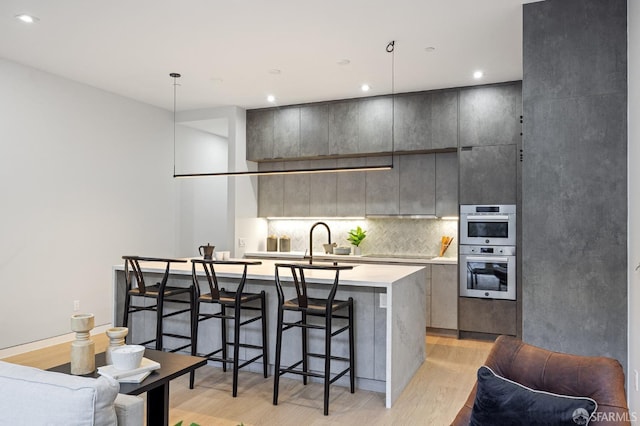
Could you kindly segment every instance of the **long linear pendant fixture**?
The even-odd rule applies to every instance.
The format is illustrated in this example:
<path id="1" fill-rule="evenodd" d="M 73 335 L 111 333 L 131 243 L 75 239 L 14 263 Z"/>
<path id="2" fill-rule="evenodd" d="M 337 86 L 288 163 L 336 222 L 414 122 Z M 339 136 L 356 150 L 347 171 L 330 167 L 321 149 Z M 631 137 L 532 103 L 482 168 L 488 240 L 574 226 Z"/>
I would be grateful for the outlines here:
<path id="1" fill-rule="evenodd" d="M 249 171 L 231 172 L 203 173 L 176 173 L 175 167 L 176 149 L 176 92 L 177 80 L 181 75 L 177 73 L 171 73 L 170 75 L 174 80 L 174 165 L 173 178 L 195 178 L 199 177 L 230 176 L 264 176 L 288 174 L 308 174 L 363 171 L 374 171 L 391 170 L 394 166 L 395 136 L 395 101 L 394 97 L 395 83 L 395 41 L 390 41 L 386 48 L 386 52 L 391 54 L 391 95 L 392 103 L 391 126 L 391 150 L 390 154 L 391 160 L 390 164 L 371 166 L 346 166 L 326 168 L 302 168 L 279 170 Z M 351 158 L 356 158 L 365 159 L 369 157 L 378 157 L 382 155 L 365 155 Z M 324 157 L 328 159 L 332 157 Z"/>

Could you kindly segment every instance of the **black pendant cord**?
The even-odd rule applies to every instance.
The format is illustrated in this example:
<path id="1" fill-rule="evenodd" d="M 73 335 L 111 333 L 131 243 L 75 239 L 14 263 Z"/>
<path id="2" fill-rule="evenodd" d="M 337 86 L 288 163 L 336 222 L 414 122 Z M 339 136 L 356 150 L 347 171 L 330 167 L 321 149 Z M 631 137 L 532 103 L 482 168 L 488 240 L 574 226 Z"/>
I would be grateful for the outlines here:
<path id="1" fill-rule="evenodd" d="M 173 165 L 173 172 L 174 178 L 176 175 L 176 94 L 177 78 L 181 78 L 181 74 L 177 73 L 170 73 L 170 77 L 174 78 L 173 87 L 173 145 L 173 152 L 174 150 L 173 157 L 174 158 Z"/>
<path id="2" fill-rule="evenodd" d="M 391 168 L 395 167 L 394 166 L 395 136 L 395 99 L 394 95 L 395 93 L 395 41 L 393 40 L 387 45 L 386 50 L 389 54 L 390 52 L 392 57 L 391 64 L 391 87 L 392 109 L 392 113 L 391 144 L 392 142 L 391 151 Z"/>

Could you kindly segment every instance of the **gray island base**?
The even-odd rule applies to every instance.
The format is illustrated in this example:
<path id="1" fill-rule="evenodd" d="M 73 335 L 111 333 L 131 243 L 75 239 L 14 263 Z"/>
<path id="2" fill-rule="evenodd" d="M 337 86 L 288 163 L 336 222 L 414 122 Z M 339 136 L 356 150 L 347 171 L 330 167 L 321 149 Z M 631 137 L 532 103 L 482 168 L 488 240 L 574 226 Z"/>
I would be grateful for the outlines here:
<path id="1" fill-rule="evenodd" d="M 426 358 L 425 337 L 426 307 L 424 302 L 426 297 L 426 272 L 423 266 L 357 264 L 352 270 L 341 272 L 337 299 L 354 298 L 355 326 L 355 360 L 356 388 L 384 393 L 386 407 L 390 409 Z M 275 338 L 278 300 L 274 280 L 275 260 L 263 260 L 261 265 L 250 267 L 245 292 L 265 291 L 267 295 L 268 347 L 268 358 L 269 368 L 272 373 L 275 356 Z M 130 334 L 134 341 L 150 340 L 155 332 L 155 314 L 150 312 L 136 313 L 130 323 Z M 113 267 L 114 291 L 114 324 L 119 326 L 122 322 L 125 288 L 123 265 L 117 265 Z M 202 324 L 199 330 L 199 352 L 204 353 L 220 346 L 220 322 L 209 321 Z M 288 365 L 301 359 L 300 337 L 285 331 L 283 343 L 282 365 Z M 169 285 L 191 286 L 191 262 L 171 265 Z M 222 287 L 234 288 L 240 275 L 238 269 L 220 264 L 216 270 Z M 189 315 L 178 315 L 165 321 L 165 332 L 189 334 Z M 316 291 L 324 289 L 331 283 L 332 275 L 327 271 L 314 271 L 307 275 L 307 280 Z M 256 321 L 254 329 L 248 326 L 241 337 L 243 341 L 258 343 L 260 339 L 259 325 Z M 323 339 L 311 330 L 309 334 L 309 351 L 323 353 Z M 346 356 L 348 348 L 346 334 L 341 340 L 336 338 L 331 350 L 334 355 Z M 157 276 L 159 282 L 165 265 L 140 262 L 143 271 Z M 295 289 L 289 275 L 283 275 L 282 279 L 285 286 L 285 297 L 294 297 Z M 321 370 L 321 360 L 310 359 L 310 370 Z M 258 363 L 248 366 L 250 371 L 261 372 L 262 366 Z M 240 359 L 250 358 L 249 349 L 241 349 Z M 165 338 L 165 347 L 179 346 L 170 338 Z M 342 377 L 336 384 L 348 387 L 348 377 Z M 203 305 L 204 312 L 211 307 Z M 149 283 L 154 282 L 150 276 Z"/>

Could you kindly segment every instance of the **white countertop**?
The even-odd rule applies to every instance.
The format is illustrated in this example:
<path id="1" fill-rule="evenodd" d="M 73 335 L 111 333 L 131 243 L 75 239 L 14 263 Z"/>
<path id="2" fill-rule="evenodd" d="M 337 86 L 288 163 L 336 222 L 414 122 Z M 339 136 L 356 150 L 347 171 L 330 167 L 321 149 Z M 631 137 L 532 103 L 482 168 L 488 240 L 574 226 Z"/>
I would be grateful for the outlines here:
<path id="1" fill-rule="evenodd" d="M 356 264 L 353 269 L 340 272 L 340 283 L 346 285 L 388 288 L 397 281 L 422 269 L 420 265 L 386 265 L 370 263 Z M 275 263 L 297 263 L 297 259 L 284 260 L 260 259 L 261 265 L 249 265 L 247 277 L 249 279 L 274 281 Z M 333 271 L 310 270 L 304 273 L 308 282 L 323 283 L 333 283 L 334 275 Z M 221 264 L 216 266 L 216 272 L 219 277 L 237 278 L 242 274 L 242 267 Z M 167 264 L 155 262 L 139 262 L 143 272 L 152 272 L 163 273 Z M 191 275 L 191 262 L 186 263 L 172 263 L 170 269 L 171 273 L 185 275 Z M 285 281 L 292 281 L 289 271 L 284 268 L 281 272 L 281 278 Z M 314 256 L 315 264 L 322 264 L 322 259 Z M 115 265 L 114 270 L 123 270 L 125 265 Z M 347 256 L 333 256 L 331 260 L 336 257 L 341 259 Z M 204 273 L 201 267 L 198 271 Z"/>
<path id="2" fill-rule="evenodd" d="M 448 264 L 457 265 L 457 257 L 418 257 L 411 256 L 403 257 L 402 255 L 398 256 L 372 255 L 341 255 L 325 254 L 317 251 L 313 256 L 314 259 L 321 260 L 340 261 L 352 263 L 382 263 L 405 264 L 421 265 L 434 264 Z M 246 252 L 245 257 L 249 258 L 272 259 L 276 258 L 281 259 L 301 260 L 305 259 L 306 252 L 299 251 L 283 252 L 276 252 L 258 251 L 256 252 Z"/>

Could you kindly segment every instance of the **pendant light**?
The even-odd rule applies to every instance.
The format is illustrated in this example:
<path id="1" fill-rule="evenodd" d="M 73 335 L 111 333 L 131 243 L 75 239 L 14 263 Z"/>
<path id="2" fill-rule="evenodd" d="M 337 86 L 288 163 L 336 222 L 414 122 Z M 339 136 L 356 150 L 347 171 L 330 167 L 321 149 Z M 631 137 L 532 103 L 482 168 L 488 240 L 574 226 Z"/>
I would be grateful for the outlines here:
<path id="1" fill-rule="evenodd" d="M 395 101 L 394 97 L 395 73 L 395 41 L 390 41 L 386 47 L 386 52 L 391 54 L 391 95 L 392 103 L 391 126 L 391 150 L 390 154 L 391 160 L 390 164 L 371 166 L 348 166 L 325 168 L 299 168 L 279 170 L 253 171 L 231 172 L 207 173 L 186 173 L 176 174 L 175 166 L 176 132 L 176 93 L 177 79 L 182 76 L 176 72 L 169 75 L 174 79 L 174 171 L 174 178 L 204 177 L 221 176 L 259 176 L 289 174 L 309 174 L 362 171 L 376 171 L 389 170 L 393 169 L 394 165 L 395 138 L 394 134 L 395 118 Z M 371 157 L 377 157 L 380 155 L 361 155 L 353 158 L 365 159 Z"/>

